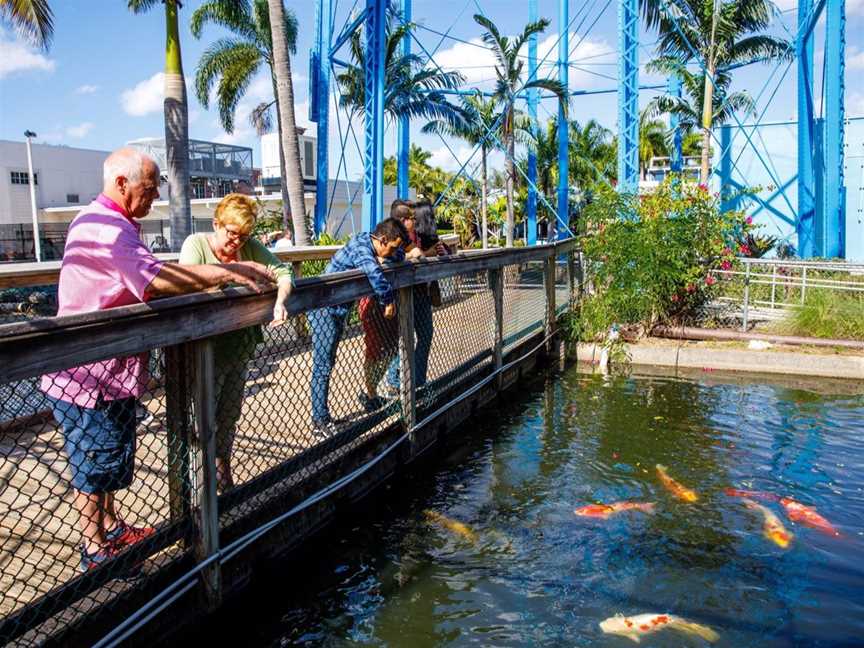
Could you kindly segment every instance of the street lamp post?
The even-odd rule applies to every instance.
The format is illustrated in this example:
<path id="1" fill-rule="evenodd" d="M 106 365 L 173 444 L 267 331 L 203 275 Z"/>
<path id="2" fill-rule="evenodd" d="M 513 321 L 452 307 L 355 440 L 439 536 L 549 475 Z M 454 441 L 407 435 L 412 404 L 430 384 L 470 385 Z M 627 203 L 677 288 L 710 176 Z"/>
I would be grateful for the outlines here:
<path id="1" fill-rule="evenodd" d="M 31 138 L 38 136 L 35 132 L 28 130 L 24 133 L 26 139 L 29 177 L 28 179 L 30 194 L 32 215 L 33 233 L 35 248 L 36 261 L 41 262 L 42 258 L 37 216 L 37 209 L 35 191 L 35 176 L 33 170 L 31 147 Z"/>

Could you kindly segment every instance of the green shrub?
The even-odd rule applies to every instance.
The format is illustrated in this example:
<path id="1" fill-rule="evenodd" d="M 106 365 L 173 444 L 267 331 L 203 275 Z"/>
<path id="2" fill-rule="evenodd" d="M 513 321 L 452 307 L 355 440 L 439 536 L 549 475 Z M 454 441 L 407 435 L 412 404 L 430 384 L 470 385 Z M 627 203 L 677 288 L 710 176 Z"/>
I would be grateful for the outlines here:
<path id="1" fill-rule="evenodd" d="M 639 196 L 619 194 L 610 188 L 598 187 L 592 203 L 583 210 L 581 244 L 595 291 L 583 301 L 574 333 L 582 339 L 595 339 L 604 334 L 612 324 L 645 326 L 647 330 L 659 322 L 677 322 L 691 320 L 717 291 L 719 280 L 715 270 L 733 268 L 736 253 L 742 253 L 741 244 L 753 226 L 742 212 L 721 212 L 719 196 L 710 194 L 705 187 L 684 183 L 670 177 L 652 193 Z"/>
<path id="2" fill-rule="evenodd" d="M 864 340 L 864 293 L 844 293 L 827 290 L 813 290 L 806 295 L 804 305 L 793 310 L 781 326 L 782 332 L 793 335 L 822 338 Z"/>

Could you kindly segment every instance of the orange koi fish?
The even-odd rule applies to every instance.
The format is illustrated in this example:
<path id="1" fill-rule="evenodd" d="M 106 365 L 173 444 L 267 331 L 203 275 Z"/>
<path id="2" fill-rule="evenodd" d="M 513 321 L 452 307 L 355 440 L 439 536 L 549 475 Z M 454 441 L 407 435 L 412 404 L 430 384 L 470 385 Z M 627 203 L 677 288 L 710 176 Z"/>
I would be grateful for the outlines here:
<path id="1" fill-rule="evenodd" d="M 642 637 L 666 628 L 674 629 L 682 632 L 700 637 L 709 642 L 716 642 L 720 636 L 710 627 L 688 621 L 680 617 L 664 614 L 651 614 L 647 613 L 629 617 L 618 614 L 603 621 L 599 624 L 602 631 L 606 634 L 618 635 L 629 639 L 636 643 L 640 643 Z"/>
<path id="2" fill-rule="evenodd" d="M 656 467 L 657 473 L 665 488 L 682 501 L 691 502 L 695 502 L 699 499 L 695 491 L 684 486 L 668 475 L 666 467 L 657 463 Z"/>
<path id="3" fill-rule="evenodd" d="M 636 510 L 649 514 L 654 514 L 654 503 L 648 502 L 640 502 L 623 501 L 610 504 L 591 504 L 575 509 L 574 513 L 578 516 L 606 519 L 615 514 L 623 511 Z"/>
<path id="4" fill-rule="evenodd" d="M 784 549 L 789 547 L 794 537 L 785 527 L 778 517 L 768 508 L 748 498 L 743 498 L 743 502 L 748 509 L 757 511 L 762 514 L 764 519 L 763 528 L 763 533 L 765 537 Z"/>
<path id="5" fill-rule="evenodd" d="M 449 531 L 473 544 L 477 542 L 478 538 L 476 533 L 467 525 L 461 522 L 452 519 L 440 513 L 430 510 L 425 510 L 424 516 L 428 522 L 432 523 Z"/>
<path id="6" fill-rule="evenodd" d="M 741 490 L 733 488 L 724 488 L 724 494 L 731 497 L 740 497 L 754 499 L 760 499 L 766 501 L 771 501 L 775 502 L 781 499 L 777 495 L 769 492 L 759 491 Z"/>
<path id="7" fill-rule="evenodd" d="M 840 534 L 830 522 L 818 513 L 814 507 L 808 506 L 800 503 L 788 497 L 780 498 L 780 503 L 784 508 L 790 520 L 821 531 L 827 534 L 835 536 L 840 536 Z"/>

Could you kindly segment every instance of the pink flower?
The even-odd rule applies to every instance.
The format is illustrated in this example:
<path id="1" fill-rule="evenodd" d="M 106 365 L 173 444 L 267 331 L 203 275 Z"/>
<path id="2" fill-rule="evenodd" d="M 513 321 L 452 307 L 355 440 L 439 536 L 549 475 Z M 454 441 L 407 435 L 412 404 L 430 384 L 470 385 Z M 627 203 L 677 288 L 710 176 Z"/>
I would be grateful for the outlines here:
<path id="1" fill-rule="evenodd" d="M 716 280 L 713 276 L 709 275 L 705 277 L 705 281 L 706 285 L 711 286 L 715 284 Z"/>
<path id="2" fill-rule="evenodd" d="M 729 247 L 724 247 L 721 253 L 724 256 L 732 256 L 733 252 L 732 251 Z"/>
<path id="3" fill-rule="evenodd" d="M 749 225 L 751 225 L 753 222 L 752 216 L 748 216 L 745 222 Z"/>
<path id="4" fill-rule="evenodd" d="M 699 184 L 698 187 L 700 191 L 707 192 L 708 190 L 708 188 L 706 184 Z"/>
<path id="5" fill-rule="evenodd" d="M 671 298 L 672 303 L 673 302 L 677 302 L 679 301 L 679 297 L 678 294 L 673 294 Z"/>
<path id="6" fill-rule="evenodd" d="M 692 293 L 696 291 L 696 286 L 692 283 L 688 283 L 685 289 L 688 293 Z"/>
<path id="7" fill-rule="evenodd" d="M 749 256 L 751 252 L 749 246 L 745 245 L 741 244 L 743 245 L 739 245 L 739 251 L 742 255 L 747 256 Z"/>
<path id="8" fill-rule="evenodd" d="M 727 260 L 724 260 L 721 265 L 721 269 L 725 271 L 731 270 L 732 266 L 732 265 L 731 261 Z"/>

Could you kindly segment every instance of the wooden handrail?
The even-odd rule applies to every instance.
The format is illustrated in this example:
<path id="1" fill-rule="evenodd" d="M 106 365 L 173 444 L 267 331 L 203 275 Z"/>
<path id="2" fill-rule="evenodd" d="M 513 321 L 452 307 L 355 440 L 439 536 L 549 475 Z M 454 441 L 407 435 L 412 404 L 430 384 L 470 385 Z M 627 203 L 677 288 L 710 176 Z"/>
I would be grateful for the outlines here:
<path id="1" fill-rule="evenodd" d="M 10 382 L 105 359 L 127 356 L 156 348 L 179 344 L 271 321 L 274 289 L 259 294 L 245 288 L 226 289 L 155 300 L 151 302 L 62 317 L 44 318 L 0 326 L 0 383 Z M 573 249 L 577 242 L 569 240 L 554 244 L 500 250 L 470 251 L 451 256 L 398 264 L 385 271 L 395 289 L 471 272 L 476 272 L 553 257 Z M 362 271 L 349 271 L 298 280 L 288 304 L 289 314 L 295 315 L 317 308 L 353 301 L 371 293 L 370 285 Z"/>

